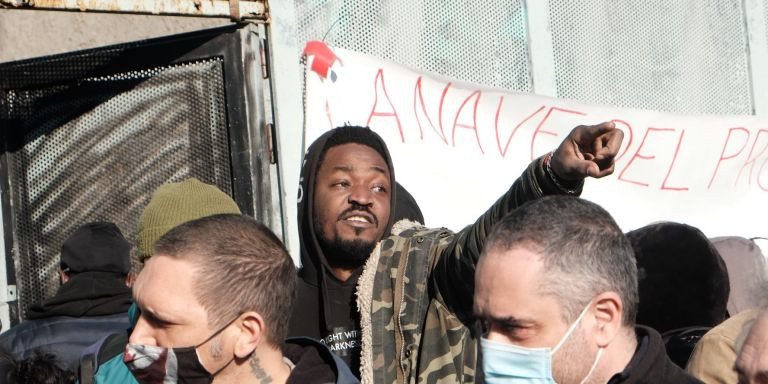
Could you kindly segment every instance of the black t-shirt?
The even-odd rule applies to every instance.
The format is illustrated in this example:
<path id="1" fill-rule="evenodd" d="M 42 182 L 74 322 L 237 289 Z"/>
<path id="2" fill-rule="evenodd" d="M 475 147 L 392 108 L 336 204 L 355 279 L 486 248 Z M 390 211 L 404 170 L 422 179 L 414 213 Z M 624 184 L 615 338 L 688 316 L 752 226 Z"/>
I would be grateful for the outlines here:
<path id="1" fill-rule="evenodd" d="M 328 323 L 330 332 L 326 331 L 320 341 L 344 360 L 355 374 L 359 374 L 359 368 L 361 349 L 361 336 L 360 317 L 357 308 L 355 292 L 357 275 L 351 281 L 341 282 L 332 278 L 326 279 L 330 309 Z"/>
<path id="2" fill-rule="evenodd" d="M 304 336 L 315 338 L 344 360 L 355 375 L 359 376 L 361 345 L 361 333 L 360 318 L 357 309 L 355 290 L 360 272 L 352 276 L 349 280 L 342 282 L 332 276 L 326 276 L 325 280 L 327 295 L 325 304 L 329 306 L 327 324 L 327 329 L 321 326 L 325 321 L 319 317 L 323 312 L 320 306 L 322 301 L 320 287 L 308 283 L 303 280 L 299 280 L 298 296 L 294 307 L 289 328 L 289 337 Z"/>

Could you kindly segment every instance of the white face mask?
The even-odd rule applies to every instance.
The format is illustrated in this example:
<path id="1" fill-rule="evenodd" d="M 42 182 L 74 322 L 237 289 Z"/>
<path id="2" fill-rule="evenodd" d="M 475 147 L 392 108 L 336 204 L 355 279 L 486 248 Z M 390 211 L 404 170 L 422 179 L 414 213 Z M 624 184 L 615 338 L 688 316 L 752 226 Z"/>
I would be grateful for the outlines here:
<path id="1" fill-rule="evenodd" d="M 481 345 L 483 356 L 483 368 L 485 376 L 485 382 L 490 384 L 505 383 L 555 384 L 552 374 L 552 356 L 564 343 L 577 327 L 590 306 L 590 302 L 554 348 L 527 348 L 505 343 L 496 342 L 481 337 Z M 581 382 L 583 384 L 590 376 L 596 367 L 604 349 L 600 348 L 588 373 Z"/>

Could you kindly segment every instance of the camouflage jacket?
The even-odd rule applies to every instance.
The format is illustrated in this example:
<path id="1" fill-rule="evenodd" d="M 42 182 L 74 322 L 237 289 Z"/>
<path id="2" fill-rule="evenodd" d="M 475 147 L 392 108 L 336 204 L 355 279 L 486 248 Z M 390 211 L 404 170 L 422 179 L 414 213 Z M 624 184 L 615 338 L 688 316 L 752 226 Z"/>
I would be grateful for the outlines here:
<path id="1" fill-rule="evenodd" d="M 527 201 L 560 191 L 544 173 L 541 158 L 532 163 L 503 196 L 473 224 L 456 234 L 444 228 L 430 229 L 408 222 L 397 222 L 391 231 L 392 235 L 382 240 L 370 256 L 358 281 L 357 301 L 361 316 L 362 336 L 361 383 L 474 383 L 476 379 L 477 351 L 477 333 L 471 332 L 475 266 L 485 238 L 493 225 L 507 213 Z"/>

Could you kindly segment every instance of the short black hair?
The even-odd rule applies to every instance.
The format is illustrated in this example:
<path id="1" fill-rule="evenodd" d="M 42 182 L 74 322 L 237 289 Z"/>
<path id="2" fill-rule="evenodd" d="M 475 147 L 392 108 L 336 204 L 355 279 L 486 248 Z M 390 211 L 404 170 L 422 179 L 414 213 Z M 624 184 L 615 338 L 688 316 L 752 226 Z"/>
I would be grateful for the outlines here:
<path id="1" fill-rule="evenodd" d="M 76 382 L 76 377 L 72 371 L 61 369 L 57 364 L 58 359 L 56 355 L 50 352 L 39 350 L 35 350 L 33 354 L 23 360 L 17 362 L 13 371 L 7 379 L 10 384 L 20 383 L 68 384 Z"/>
<path id="2" fill-rule="evenodd" d="M 323 162 L 327 151 L 332 148 L 340 145 L 352 143 L 364 145 L 374 149 L 388 164 L 388 151 L 380 137 L 368 127 L 346 125 L 332 129 L 331 134 L 326 141 L 324 146 L 320 154 L 316 169 L 319 169 Z"/>

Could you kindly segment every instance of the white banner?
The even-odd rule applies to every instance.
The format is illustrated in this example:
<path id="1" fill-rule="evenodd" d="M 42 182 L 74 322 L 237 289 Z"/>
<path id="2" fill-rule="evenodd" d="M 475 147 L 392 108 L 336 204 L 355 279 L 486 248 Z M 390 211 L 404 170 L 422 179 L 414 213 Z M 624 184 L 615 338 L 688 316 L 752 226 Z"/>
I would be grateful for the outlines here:
<path id="1" fill-rule="evenodd" d="M 626 133 L 614 174 L 602 179 L 588 179 L 582 196 L 601 205 L 609 211 L 626 232 L 656 221 L 674 221 L 697 226 L 709 236 L 737 235 L 747 237 L 768 236 L 768 119 L 751 116 L 687 116 L 660 112 L 610 107 L 519 93 L 464 83 L 413 70 L 371 56 L 310 42 L 307 47 L 305 146 L 331 127 L 347 124 L 369 126 L 385 139 L 392 155 L 397 180 L 412 193 L 422 209 L 428 226 L 444 226 L 457 230 L 471 223 L 503 193 L 533 159 L 554 149 L 574 126 L 612 120 Z"/>

